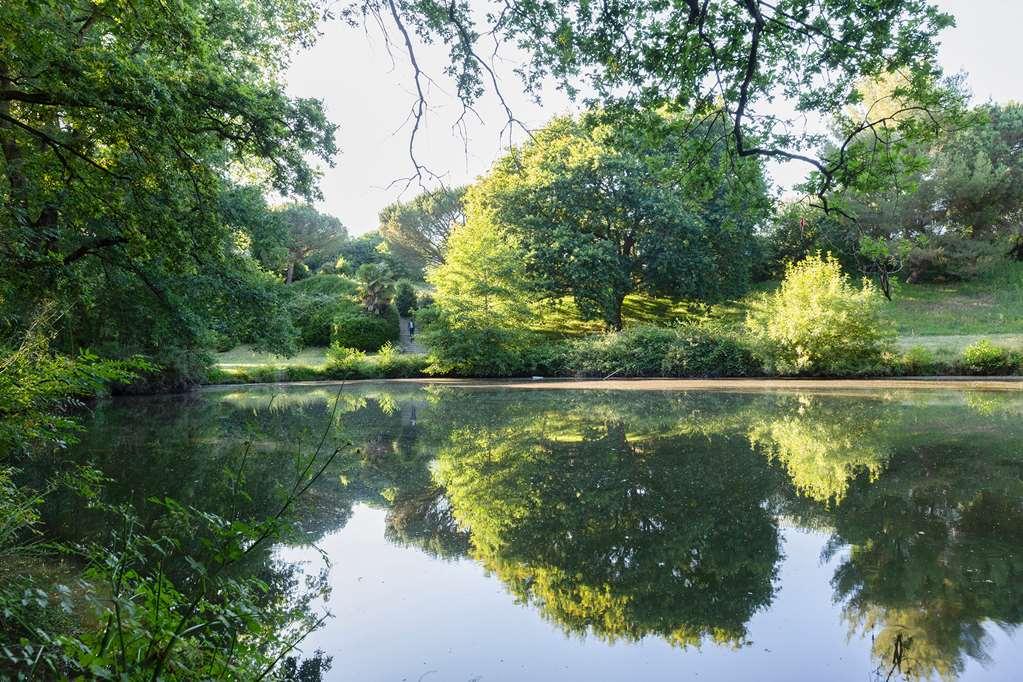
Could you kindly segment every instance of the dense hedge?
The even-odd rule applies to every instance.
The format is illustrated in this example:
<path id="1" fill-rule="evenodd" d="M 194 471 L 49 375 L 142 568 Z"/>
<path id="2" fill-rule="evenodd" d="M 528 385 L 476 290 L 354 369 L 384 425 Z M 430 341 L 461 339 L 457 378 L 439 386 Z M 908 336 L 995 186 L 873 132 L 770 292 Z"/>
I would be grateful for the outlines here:
<path id="1" fill-rule="evenodd" d="M 407 280 L 399 280 L 395 286 L 395 292 L 394 303 L 400 315 L 407 317 L 417 306 L 417 297 L 415 289 L 411 282 Z"/>
<path id="2" fill-rule="evenodd" d="M 298 381 L 375 379 L 424 377 L 428 361 L 427 356 L 422 354 L 400 354 L 371 356 L 361 353 L 354 353 L 347 361 L 336 363 L 329 363 L 324 367 L 294 366 L 263 366 L 213 370 L 209 377 L 209 383 L 233 384 L 256 383 L 272 383 Z"/>
<path id="3" fill-rule="evenodd" d="M 670 328 L 646 326 L 637 326 L 620 331 L 576 340 L 568 345 L 561 370 L 563 374 L 579 376 L 672 377 L 737 377 L 762 374 L 762 368 L 749 351 L 729 335 L 694 326 Z"/>
<path id="4" fill-rule="evenodd" d="M 638 326 L 619 331 L 568 340 L 553 341 L 542 336 L 494 328 L 455 330 L 433 327 L 423 336 L 430 349 L 430 363 L 425 372 L 434 375 L 476 377 L 528 376 L 532 375 L 578 377 L 669 377 L 686 378 L 775 376 L 755 355 L 749 341 L 727 330 L 690 325 L 671 328 Z M 924 348 L 913 348 L 901 354 L 890 351 L 871 365 L 861 365 L 858 371 L 842 370 L 841 376 L 1014 375 L 1023 373 L 1023 355 L 981 341 L 965 349 L 959 357 L 950 361 L 940 361 Z M 825 372 L 803 374 L 821 377 L 836 376 Z"/>
<path id="5" fill-rule="evenodd" d="M 288 287 L 291 294 L 289 307 L 293 323 L 298 330 L 301 345 L 305 347 L 326 347 L 331 343 L 332 326 L 336 317 L 347 311 L 357 313 L 360 307 L 353 299 L 357 286 L 353 280 L 342 276 L 326 274 L 318 274 L 292 284 Z"/>
<path id="6" fill-rule="evenodd" d="M 449 375 L 469 377 L 495 377 L 528 376 L 536 374 L 560 374 L 562 350 L 560 344 L 544 341 L 541 337 L 520 331 L 494 327 L 474 328 L 454 328 L 438 323 L 431 323 L 421 335 L 430 350 L 430 364 L 427 372 L 433 375 Z"/>
<path id="7" fill-rule="evenodd" d="M 397 310 L 391 305 L 384 314 L 377 315 L 358 307 L 341 309 L 333 319 L 329 344 L 369 352 L 375 352 L 389 342 L 396 343 L 399 338 L 399 319 Z"/>

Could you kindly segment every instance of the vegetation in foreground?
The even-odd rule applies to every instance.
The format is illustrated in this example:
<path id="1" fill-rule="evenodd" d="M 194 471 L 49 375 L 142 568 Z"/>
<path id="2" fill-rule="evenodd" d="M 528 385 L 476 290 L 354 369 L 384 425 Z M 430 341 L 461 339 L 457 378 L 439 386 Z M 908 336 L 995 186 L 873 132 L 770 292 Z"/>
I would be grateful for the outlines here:
<path id="1" fill-rule="evenodd" d="M 164 391 L 186 389 L 208 377 L 212 352 L 242 345 L 287 356 L 308 345 L 331 346 L 325 370 L 343 376 L 412 374 L 422 370 L 423 358 L 396 353 L 398 312 L 414 312 L 432 349 L 424 371 L 435 374 L 610 373 L 859 373 L 936 370 L 925 351 L 896 354 L 869 295 L 813 254 L 833 254 L 849 274 L 869 276 L 887 299 L 898 294 L 898 281 L 969 280 L 991 259 L 1023 259 L 1019 145 L 1023 109 L 1012 103 L 968 108 L 960 81 L 944 77 L 935 65 L 936 37 L 953 19 L 922 1 L 797 0 L 788 13 L 764 3 L 616 3 L 596 18 L 587 2 L 564 13 L 546 3 L 517 2 L 515 12 L 476 16 L 470 4 L 367 2 L 327 8 L 317 0 L 177 0 L 7 0 L 0 5 L 0 485 L 0 558 L 25 562 L 37 548 L 33 509 L 42 495 L 86 494 L 116 531 L 73 553 L 85 593 L 102 596 L 78 626 L 38 601 L 31 581 L 1 593 L 6 662 L 21 671 L 117 678 L 257 677 L 276 673 L 307 622 L 305 610 L 238 567 L 290 529 L 288 504 L 315 479 L 319 458 L 305 454 L 297 481 L 271 487 L 282 496 L 276 515 L 245 512 L 244 456 L 223 484 L 229 508 L 189 508 L 161 499 L 161 520 L 148 524 L 105 503 L 88 461 L 62 477 L 32 482 L 27 472 L 41 457 L 59 457 L 77 430 L 73 410 L 106 390 Z M 523 85 L 533 91 L 548 79 L 575 95 L 582 81 L 595 97 L 579 115 L 552 121 L 468 189 L 441 190 L 384 209 L 378 232 L 352 238 L 339 220 L 312 207 L 320 196 L 316 163 L 332 164 L 338 149 L 322 101 L 289 97 L 283 78 L 292 54 L 316 39 L 318 22 L 335 9 L 344 20 L 393 26 L 406 38 L 448 45 L 458 98 L 469 112 L 487 83 L 477 27 L 524 52 Z M 732 327 L 710 318 L 679 326 L 623 329 L 629 295 L 694 299 L 704 306 L 738 298 L 787 268 L 791 281 Z M 811 159 L 806 202 L 779 205 L 768 192 L 762 160 L 769 157 Z M 798 112 L 828 117 L 830 135 L 792 134 L 799 127 L 756 112 L 776 92 L 789 92 Z M 996 374 L 1018 368 L 1018 356 L 981 341 L 964 350 L 957 370 Z M 579 322 L 606 326 L 607 336 L 572 338 L 541 312 L 553 301 L 571 301 Z M 828 334 L 817 335 L 793 314 L 799 294 L 827 313 Z M 826 273 L 825 300 L 797 285 L 805 270 Z M 416 114 L 409 150 L 419 179 L 425 169 L 415 158 Z M 841 36 L 819 35 L 816 26 L 841 26 Z M 847 340 L 847 329 L 869 332 L 862 343 Z M 184 539 L 166 528 L 199 529 Z"/>

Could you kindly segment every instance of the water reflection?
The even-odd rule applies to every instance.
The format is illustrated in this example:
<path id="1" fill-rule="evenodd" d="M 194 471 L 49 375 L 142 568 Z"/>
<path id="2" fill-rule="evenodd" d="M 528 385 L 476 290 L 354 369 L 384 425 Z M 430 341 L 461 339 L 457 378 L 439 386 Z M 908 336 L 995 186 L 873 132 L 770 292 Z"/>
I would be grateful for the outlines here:
<path id="1" fill-rule="evenodd" d="M 501 582 L 514 598 L 568 634 L 609 642 L 636 642 L 652 636 L 684 650 L 711 643 L 737 649 L 757 642 L 750 622 L 769 622 L 779 590 L 800 590 L 778 578 L 786 552 L 780 527 L 795 527 L 824 536 L 822 560 L 835 564 L 830 589 L 854 649 L 865 643 L 877 678 L 955 678 L 976 670 L 975 663 L 999 665 L 990 646 L 992 625 L 1011 631 L 1023 618 L 1023 425 L 1023 398 L 1013 394 L 895 393 L 883 396 L 478 390 L 400 385 L 347 388 L 338 415 L 329 423 L 333 392 L 326 389 L 251 390 L 174 399 L 128 400 L 103 406 L 77 454 L 94 456 L 121 481 L 110 493 L 140 506 L 147 497 L 169 495 L 201 508 L 240 507 L 252 515 L 272 507 L 295 453 L 322 437 L 353 444 L 300 505 L 304 544 L 343 530 L 357 503 L 385 510 L 387 541 L 444 561 L 472 560 Z M 48 510 L 50 524 L 70 538 L 89 533 L 89 519 L 69 503 Z M 235 472 L 248 456 L 241 492 Z"/>

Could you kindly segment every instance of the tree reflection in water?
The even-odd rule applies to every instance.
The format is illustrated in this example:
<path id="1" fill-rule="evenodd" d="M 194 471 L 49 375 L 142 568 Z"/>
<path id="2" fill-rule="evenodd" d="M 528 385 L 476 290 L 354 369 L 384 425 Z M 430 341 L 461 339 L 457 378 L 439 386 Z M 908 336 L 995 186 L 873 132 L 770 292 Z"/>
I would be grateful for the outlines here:
<path id="1" fill-rule="evenodd" d="M 957 677 L 968 661 L 987 659 L 989 623 L 1012 629 L 1023 619 L 1023 419 L 1023 397 L 986 394 L 906 393 L 878 396 L 572 391 L 487 391 L 376 385 L 351 390 L 333 436 L 354 442 L 301 508 L 307 543 L 344 527 L 356 502 L 386 509 L 387 539 L 447 560 L 473 559 L 502 581 L 513 595 L 568 632 L 631 642 L 651 635 L 684 647 L 710 641 L 737 647 L 749 641 L 748 622 L 772 603 L 782 555 L 779 522 L 830 534 L 823 558 L 838 561 L 831 585 L 854 638 L 871 638 L 878 677 Z M 267 409 L 267 393 L 213 394 L 169 407 L 153 420 L 151 406 L 130 402 L 103 407 L 81 447 L 126 484 L 112 492 L 136 502 L 156 493 L 214 509 L 225 502 L 241 449 L 219 447 L 220 459 L 208 457 L 210 443 L 242 442 L 254 428 L 257 460 L 250 463 L 242 502 L 253 510 L 271 505 L 289 446 L 324 424 L 328 391 L 291 389 Z M 54 524 L 74 536 L 87 524 L 71 506 L 50 511 Z"/>

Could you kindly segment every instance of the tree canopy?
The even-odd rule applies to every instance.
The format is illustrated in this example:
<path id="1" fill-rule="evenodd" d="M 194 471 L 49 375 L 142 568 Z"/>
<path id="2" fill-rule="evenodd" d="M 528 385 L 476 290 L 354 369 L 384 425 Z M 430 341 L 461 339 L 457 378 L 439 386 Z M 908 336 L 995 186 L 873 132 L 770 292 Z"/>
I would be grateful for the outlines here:
<path id="1" fill-rule="evenodd" d="M 621 328 L 623 297 L 635 291 L 711 300 L 743 292 L 748 283 L 751 258 L 742 256 L 742 250 L 749 247 L 754 226 L 767 215 L 770 205 L 760 165 L 753 159 L 731 164 L 722 148 L 690 136 L 682 114 L 635 112 L 628 125 L 611 124 L 598 112 L 578 119 L 557 119 L 536 134 L 534 139 L 503 158 L 474 191 L 469 218 L 474 221 L 473 210 L 486 210 L 495 229 L 509 234 L 519 246 L 531 288 L 548 298 L 571 296 L 585 319 L 602 319 L 609 328 Z M 696 145 L 704 148 L 700 163 L 691 162 Z"/>
<path id="2" fill-rule="evenodd" d="M 446 243 L 451 230 L 465 221 L 463 202 L 466 187 L 442 188 L 424 192 L 407 202 L 396 202 L 384 208 L 380 213 L 380 234 L 393 251 L 411 261 L 418 261 L 421 267 L 428 265 L 434 266 L 443 262 Z"/>
<path id="3" fill-rule="evenodd" d="M 285 281 L 289 285 L 294 279 L 295 267 L 300 264 L 315 251 L 323 249 L 332 243 L 338 245 L 347 239 L 347 233 L 340 220 L 335 217 L 321 213 L 310 204 L 293 204 L 278 207 L 275 212 L 282 223 L 285 234 L 284 242 L 287 253 L 287 261 Z"/>
<path id="4" fill-rule="evenodd" d="M 515 46 L 522 56 L 517 71 L 527 92 L 539 96 L 548 84 L 597 106 L 660 106 L 666 102 L 695 112 L 689 124 L 694 132 L 709 122 L 719 143 L 729 138 L 731 155 L 741 157 L 754 155 L 807 162 L 821 172 L 815 191 L 823 195 L 846 166 L 844 158 L 823 158 L 816 153 L 825 137 L 802 126 L 803 116 L 812 112 L 831 114 L 859 98 L 856 87 L 860 80 L 903 69 L 910 74 L 909 89 L 923 94 L 935 72 L 936 34 L 954 21 L 925 0 L 877 0 L 868 4 L 853 0 L 688 0 L 653 4 L 639 0 L 594 4 L 585 0 L 528 1 L 481 7 L 471 3 L 442 3 L 435 0 L 362 0 L 350 4 L 345 13 L 351 18 L 370 15 L 385 25 L 396 26 L 402 42 L 395 47 L 409 53 L 417 91 L 410 153 L 418 177 L 429 171 L 416 156 L 415 138 L 427 110 L 427 74 L 416 57 L 417 41 L 444 43 L 450 50 L 450 73 L 461 101 L 469 111 L 488 88 L 504 106 L 509 128 L 521 125 L 503 94 L 491 54 L 495 49 L 479 44 L 484 41 Z M 882 115 L 861 121 L 860 130 L 874 130 L 888 119 Z M 786 116 L 768 102 L 784 98 L 793 112 Z"/>
<path id="5" fill-rule="evenodd" d="M 58 338 L 58 347 L 107 344 L 106 352 L 117 354 L 203 346 L 222 320 L 233 315 L 264 315 L 273 309 L 263 275 L 236 246 L 241 230 L 220 200 L 242 169 L 261 187 L 285 195 L 316 196 L 316 175 L 310 160 L 330 161 L 335 153 L 334 125 L 326 121 L 320 101 L 288 97 L 281 78 L 293 48 L 309 42 L 319 15 L 314 3 L 301 0 L 255 3 L 244 0 L 183 0 L 171 6 L 152 2 L 65 0 L 13 0 L 0 6 L 0 149 L 4 161 L 0 178 L 1 321 L 11 332 L 26 325 L 43 301 L 53 300 L 75 323 Z M 217 305 L 226 297 L 259 304 L 228 312 Z M 275 324 L 254 324 L 255 331 Z"/>

